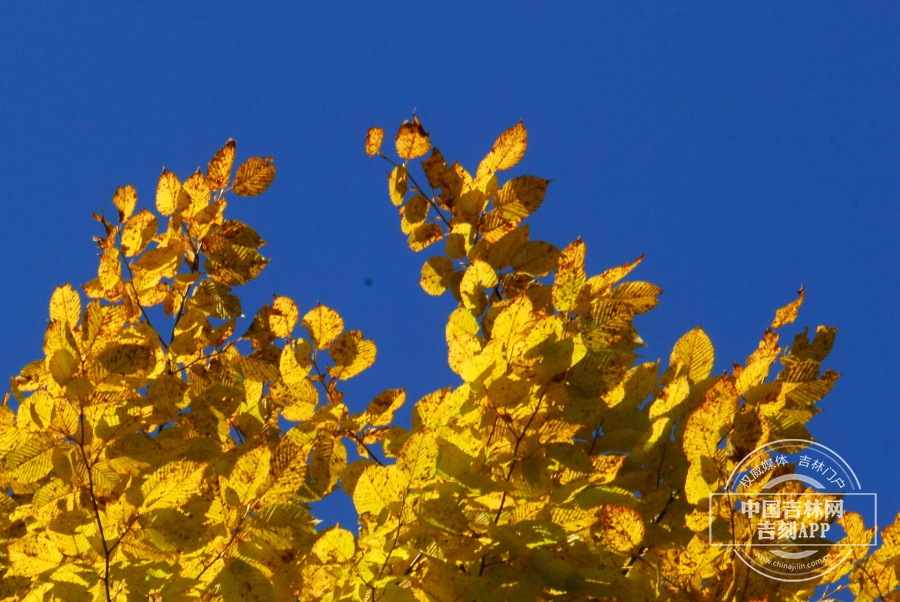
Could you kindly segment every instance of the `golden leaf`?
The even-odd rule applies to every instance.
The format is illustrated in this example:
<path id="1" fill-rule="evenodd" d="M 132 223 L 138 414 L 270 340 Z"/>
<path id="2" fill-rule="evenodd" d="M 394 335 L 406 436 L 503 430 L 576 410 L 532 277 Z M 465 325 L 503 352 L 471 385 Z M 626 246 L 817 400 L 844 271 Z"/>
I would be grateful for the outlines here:
<path id="1" fill-rule="evenodd" d="M 123 222 L 131 216 L 137 204 L 137 194 L 133 185 L 129 184 L 116 190 L 112 199 L 118 210 L 119 222 Z"/>
<path id="2" fill-rule="evenodd" d="M 348 379 L 358 374 L 371 366 L 375 362 L 377 350 L 373 341 L 364 339 L 361 331 L 348 331 L 339 335 L 328 350 L 329 354 L 335 362 L 335 366 L 329 367 L 328 372 L 335 378 Z"/>
<path id="3" fill-rule="evenodd" d="M 229 139 L 223 147 L 213 156 L 208 165 L 206 178 L 210 188 L 214 190 L 223 189 L 227 187 L 231 173 L 235 156 L 236 144 L 233 139 Z"/>
<path id="4" fill-rule="evenodd" d="M 400 208 L 401 216 L 401 231 L 405 234 L 409 234 L 413 232 L 418 225 L 425 221 L 427 217 L 429 209 L 429 203 L 427 198 L 421 194 L 417 194 L 409 199 L 404 206 Z"/>
<path id="5" fill-rule="evenodd" d="M 181 184 L 175 174 L 169 171 L 164 168 L 159 178 L 157 186 L 156 203 L 157 210 L 163 215 L 170 215 L 177 210 L 181 210 L 187 203 L 188 199 L 187 195 L 183 192 Z"/>
<path id="6" fill-rule="evenodd" d="M 557 311 L 565 313 L 571 310 L 585 283 L 586 277 L 584 270 L 585 252 L 585 244 L 579 239 L 567 246 L 559 256 L 557 273 L 552 290 L 553 304 Z"/>
<path id="7" fill-rule="evenodd" d="M 638 512 L 633 509 L 621 506 L 605 505 L 601 515 L 601 528 L 604 538 L 609 545 L 620 552 L 630 552 L 640 544 L 644 537 L 645 530 L 642 518 Z"/>
<path id="8" fill-rule="evenodd" d="M 422 223 L 417 226 L 409 236 L 407 241 L 410 248 L 414 251 L 418 252 L 426 248 L 430 245 L 443 239 L 444 233 L 443 229 L 439 224 L 433 223 Z"/>
<path id="9" fill-rule="evenodd" d="M 150 212 L 145 209 L 127 221 L 121 239 L 123 251 L 127 257 L 131 257 L 140 253 L 157 233 L 158 225 L 157 218 Z"/>
<path id="10" fill-rule="evenodd" d="M 431 145 L 427 134 L 415 115 L 412 122 L 406 121 L 399 128 L 396 139 L 396 147 L 398 155 L 404 159 L 412 159 L 424 155 L 430 149 Z"/>
<path id="11" fill-rule="evenodd" d="M 786 324 L 792 323 L 796 318 L 805 296 L 804 288 L 801 286 L 798 292 L 798 299 L 781 308 L 776 311 L 776 315 L 770 326 L 771 329 L 775 330 Z"/>
<path id="12" fill-rule="evenodd" d="M 352 533 L 338 527 L 333 527 L 323 532 L 313 545 L 312 552 L 322 563 L 343 563 L 353 558 L 356 550 L 356 540 Z"/>
<path id="13" fill-rule="evenodd" d="M 391 201 L 395 206 L 399 206 L 403 204 L 403 200 L 407 190 L 407 171 L 406 167 L 402 165 L 397 165 L 388 175 L 389 193 Z"/>
<path id="14" fill-rule="evenodd" d="M 404 444 L 397 455 L 397 468 L 408 476 L 411 485 L 420 484 L 430 478 L 434 471 L 438 453 L 438 447 L 433 433 L 429 431 L 420 431 L 413 434 Z"/>
<path id="15" fill-rule="evenodd" d="M 76 373 L 78 366 L 75 358 L 67 349 L 60 349 L 55 351 L 52 357 L 49 361 L 49 370 L 54 380 L 59 384 L 65 386 Z"/>
<path id="16" fill-rule="evenodd" d="M 427 260 L 422 269 L 422 275 L 420 280 L 420 284 L 426 293 L 433 296 L 438 296 L 444 293 L 449 286 L 454 267 L 452 260 L 445 256 L 436 256 Z"/>
<path id="17" fill-rule="evenodd" d="M 406 396 L 405 389 L 388 389 L 378 394 L 372 402 L 370 402 L 366 410 L 367 420 L 373 426 L 387 425 L 392 421 L 394 412 L 405 402 Z"/>
<path id="18" fill-rule="evenodd" d="M 527 147 L 527 133 L 522 122 L 520 122 L 500 135 L 489 154 L 481 162 L 476 173 L 476 178 L 515 166 L 522 159 Z"/>
<path id="19" fill-rule="evenodd" d="M 365 146 L 367 155 L 370 157 L 380 153 L 380 149 L 385 133 L 383 129 L 379 127 L 373 127 L 368 130 L 366 138 L 366 144 Z"/>
<path id="20" fill-rule="evenodd" d="M 681 337 L 675 345 L 670 359 L 670 363 L 684 368 L 691 383 L 696 384 L 710 375 L 714 364 L 714 351 L 712 342 L 699 326 Z"/>
<path id="21" fill-rule="evenodd" d="M 548 275 L 557 267 L 560 255 L 559 249 L 550 243 L 539 241 L 532 241 L 526 243 L 516 251 L 510 261 L 512 267 L 517 272 L 537 277 L 542 277 Z"/>
<path id="22" fill-rule="evenodd" d="M 544 198 L 549 181 L 536 177 L 527 175 L 514 178 L 508 181 L 498 192 L 495 203 L 496 207 L 500 208 L 507 219 L 522 219 L 530 215 L 539 208 Z"/>
<path id="23" fill-rule="evenodd" d="M 185 209 L 186 219 L 193 216 L 207 207 L 211 200 L 211 191 L 208 182 L 202 173 L 199 169 L 183 183 L 182 189 L 189 199 L 189 205 Z"/>
<path id="24" fill-rule="evenodd" d="M 273 181 L 276 173 L 276 167 L 272 163 L 275 158 L 267 157 L 251 157 L 238 167 L 232 189 L 234 193 L 240 196 L 253 196 L 258 195 L 265 191 Z"/>
<path id="25" fill-rule="evenodd" d="M 62 322 L 73 328 L 78 323 L 81 313 L 81 303 L 79 294 L 68 284 L 55 289 L 50 302 L 50 319 Z"/>
<path id="26" fill-rule="evenodd" d="M 295 303 L 290 298 L 276 295 L 271 309 L 269 313 L 269 327 L 276 337 L 282 338 L 291 336 L 293 330 L 299 317 L 299 311 Z"/>
<path id="27" fill-rule="evenodd" d="M 327 349 L 335 339 L 344 329 L 344 323 L 338 313 L 331 309 L 321 304 L 309 312 L 303 317 L 302 324 L 309 332 L 313 343 L 317 350 Z"/>

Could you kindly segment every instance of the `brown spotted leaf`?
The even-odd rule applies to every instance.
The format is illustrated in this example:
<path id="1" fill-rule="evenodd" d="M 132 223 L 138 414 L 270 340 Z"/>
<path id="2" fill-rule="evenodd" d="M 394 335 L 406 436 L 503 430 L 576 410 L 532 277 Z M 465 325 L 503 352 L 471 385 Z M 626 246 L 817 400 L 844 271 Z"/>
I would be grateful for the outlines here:
<path id="1" fill-rule="evenodd" d="M 431 145 L 427 134 L 416 116 L 413 117 L 413 122 L 405 121 L 399 128 L 396 139 L 396 147 L 398 155 L 404 159 L 412 159 L 424 155 L 430 149 Z"/>
<path id="2" fill-rule="evenodd" d="M 251 157 L 238 167 L 232 190 L 239 196 L 253 196 L 261 194 L 270 186 L 274 179 L 277 167 L 272 164 L 275 158 L 267 157 Z"/>
<path id="3" fill-rule="evenodd" d="M 224 189 L 228 185 L 235 156 L 236 144 L 233 139 L 229 139 L 223 147 L 213 156 L 208 165 L 206 178 L 210 188 L 214 190 Z"/>
<path id="4" fill-rule="evenodd" d="M 527 149 L 527 133 L 522 122 L 520 122 L 500 135 L 489 154 L 481 161 L 476 173 L 476 178 L 515 166 L 521 159 Z"/>

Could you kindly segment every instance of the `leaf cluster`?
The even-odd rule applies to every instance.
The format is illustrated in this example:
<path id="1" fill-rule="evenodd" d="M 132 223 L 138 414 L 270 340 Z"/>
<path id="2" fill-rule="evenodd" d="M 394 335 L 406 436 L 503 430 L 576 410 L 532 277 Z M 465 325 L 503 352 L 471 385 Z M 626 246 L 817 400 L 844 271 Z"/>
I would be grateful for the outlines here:
<path id="1" fill-rule="evenodd" d="M 590 277 L 585 271 L 586 244 L 579 239 L 562 248 L 530 237 L 528 220 L 545 199 L 550 181 L 527 175 L 498 180 L 525 155 L 528 134 L 521 122 L 503 133 L 473 173 L 445 160 L 415 116 L 396 133 L 397 161 L 382 153 L 383 129 L 369 130 L 365 152 L 389 160 L 388 192 L 411 250 L 439 249 L 423 265 L 420 284 L 428 295 L 452 294 L 457 304 L 446 325 L 447 360 L 461 382 L 416 401 L 409 428 L 395 424 L 394 413 L 407 401 L 404 388 L 385 390 L 367 404 L 345 403 L 341 383 L 372 366 L 377 346 L 321 304 L 303 313 L 293 300 L 279 295 L 255 313 L 243 335 L 235 332 L 243 311 L 235 288 L 252 281 L 266 267 L 261 236 L 246 224 L 225 218 L 226 197 L 259 195 L 274 181 L 273 159 L 251 156 L 234 171 L 235 143 L 230 141 L 186 181 L 163 169 L 156 192 L 155 211 L 141 209 L 133 186 L 120 187 L 113 196 L 117 221 L 95 216 L 102 227 L 98 275 L 82 287 L 88 302 L 68 284 L 52 295 L 43 358 L 22 368 L 0 412 L 0 575 L 0 600 L 346 600 L 439 602 L 457 600 L 704 600 L 807 599 L 818 584 L 768 581 L 739 562 L 731 548 L 710 546 L 710 514 L 714 540 L 752 546 L 751 526 L 719 492 L 737 463 L 758 446 L 778 439 L 811 439 L 806 425 L 839 375 L 823 368 L 837 329 L 820 326 L 811 342 L 806 330 L 782 348 L 777 330 L 794 321 L 804 295 L 780 310 L 749 358 L 723 375 L 713 375 L 714 346 L 699 326 L 678 340 L 667 363 L 644 361 L 634 319 L 656 307 L 661 289 L 647 282 L 624 280 L 643 258 Z M 900 521 L 882 531 L 882 548 L 821 579 L 830 584 L 849 572 L 850 588 L 862 599 L 894 599 L 900 564 Z M 359 516 L 358 535 L 338 526 L 318 530 L 309 506 L 339 488 L 351 496 Z M 847 542 L 869 542 L 875 533 L 850 512 L 841 519 Z M 420 175 L 409 162 L 422 157 Z"/>

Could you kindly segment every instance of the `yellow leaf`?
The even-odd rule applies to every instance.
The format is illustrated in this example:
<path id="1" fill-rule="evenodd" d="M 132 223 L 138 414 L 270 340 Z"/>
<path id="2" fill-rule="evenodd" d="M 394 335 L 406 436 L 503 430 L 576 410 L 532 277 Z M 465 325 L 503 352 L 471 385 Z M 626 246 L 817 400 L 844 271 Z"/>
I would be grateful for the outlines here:
<path id="1" fill-rule="evenodd" d="M 105 250 L 100 262 L 98 273 L 99 283 L 104 291 L 113 291 L 121 282 L 121 268 L 118 249 L 114 247 L 110 247 Z"/>
<path id="2" fill-rule="evenodd" d="M 75 358 L 67 349 L 60 349 L 55 351 L 52 357 L 49 361 L 49 370 L 54 380 L 59 384 L 63 386 L 73 377 L 77 370 L 77 363 Z"/>
<path id="3" fill-rule="evenodd" d="M 150 212 L 145 209 L 127 221 L 121 239 L 123 251 L 125 252 L 126 257 L 131 257 L 140 253 L 157 233 L 158 225 L 157 218 Z"/>
<path id="4" fill-rule="evenodd" d="M 353 494 L 353 498 L 357 511 L 360 515 L 371 513 L 377 516 L 383 509 L 389 509 L 395 516 L 399 511 L 399 505 L 403 492 L 407 486 L 407 476 L 395 466 L 368 466 L 359 477 Z"/>
<path id="5" fill-rule="evenodd" d="M 211 200 L 211 191 L 206 179 L 199 169 L 183 183 L 182 190 L 190 200 L 189 205 L 185 210 L 186 216 L 193 216 L 207 207 Z"/>
<path id="6" fill-rule="evenodd" d="M 246 505 L 263 493 L 261 489 L 266 485 L 270 478 L 271 468 L 271 452 L 268 447 L 257 447 L 241 455 L 228 478 L 228 486 L 232 488 L 238 496 L 242 505 Z"/>
<path id="7" fill-rule="evenodd" d="M 269 327 L 276 337 L 282 338 L 291 336 L 299 316 L 299 312 L 297 306 L 290 298 L 282 296 L 275 296 L 274 302 L 269 314 Z"/>
<path id="8" fill-rule="evenodd" d="M 485 309 L 487 302 L 487 298 L 484 292 L 485 289 L 497 286 L 498 282 L 497 274 L 491 266 L 482 260 L 475 260 L 465 273 L 460 284 L 460 293 L 462 297 L 464 306 L 468 309 L 472 310 L 475 315 L 480 315 Z"/>
<path id="9" fill-rule="evenodd" d="M 320 304 L 303 317 L 302 324 L 309 332 L 313 343 L 317 350 L 327 349 L 335 339 L 344 329 L 344 323 L 338 313 L 327 307 Z"/>
<path id="10" fill-rule="evenodd" d="M 454 268 L 452 260 L 445 256 L 436 256 L 427 260 L 422 269 L 422 275 L 420 280 L 420 284 L 426 293 L 433 296 L 438 296 L 444 293 L 450 285 L 450 281 Z"/>
<path id="11" fill-rule="evenodd" d="M 304 380 L 311 370 L 311 366 L 309 362 L 309 345 L 306 341 L 302 341 L 296 350 L 290 343 L 286 344 L 281 353 L 279 362 L 280 372 L 285 383 L 289 385 L 293 385 Z M 306 348 L 302 350 L 304 356 L 297 356 L 301 346 Z"/>
<path id="12" fill-rule="evenodd" d="M 536 177 L 527 175 L 514 178 L 508 181 L 498 192 L 495 203 L 496 207 L 500 208 L 507 219 L 522 219 L 530 215 L 539 208 L 544 198 L 549 181 Z"/>
<path id="13" fill-rule="evenodd" d="M 156 359 L 152 349 L 145 345 L 127 343 L 129 344 L 115 344 L 104 350 L 98 357 L 100 364 L 109 372 L 121 374 L 131 374 L 143 369 L 149 368 Z"/>
<path id="14" fill-rule="evenodd" d="M 511 265 L 516 272 L 530 275 L 536 277 L 544 277 L 556 269 L 560 255 L 559 249 L 550 243 L 539 241 L 530 241 L 517 250 L 511 259 Z"/>
<path id="15" fill-rule="evenodd" d="M 322 563 L 343 563 L 353 558 L 356 550 L 356 540 L 352 533 L 338 527 L 332 527 L 321 534 L 312 547 L 312 552 Z"/>
<path id="16" fill-rule="evenodd" d="M 389 193 L 392 203 L 398 207 L 403 204 L 403 200 L 407 190 L 407 171 L 406 167 L 402 165 L 397 165 L 388 175 Z"/>
<path id="17" fill-rule="evenodd" d="M 236 144 L 233 139 L 229 139 L 226 143 L 213 157 L 208 164 L 207 173 L 207 181 L 211 189 L 216 190 L 227 188 L 235 156 Z"/>
<path id="18" fill-rule="evenodd" d="M 406 396 L 405 389 L 390 389 L 379 393 L 366 409 L 366 418 L 370 425 L 375 426 L 387 425 L 392 421 L 394 412 L 405 402 Z"/>
<path id="19" fill-rule="evenodd" d="M 488 248 L 487 259 L 488 263 L 496 270 L 501 270 L 509 266 L 512 259 L 518 250 L 522 248 L 528 241 L 530 230 L 527 223 L 522 227 L 513 229 L 502 236 L 502 238 Z"/>
<path id="20" fill-rule="evenodd" d="M 73 327 L 77 324 L 81 313 L 81 303 L 79 294 L 68 284 L 55 289 L 50 302 L 50 320 L 59 321 Z"/>
<path id="21" fill-rule="evenodd" d="M 792 323 L 796 318 L 805 296 L 804 288 L 802 286 L 798 292 L 798 299 L 781 308 L 776 311 L 776 315 L 770 326 L 771 329 L 775 330 L 786 324 Z"/>
<path id="22" fill-rule="evenodd" d="M 418 252 L 426 248 L 432 244 L 439 241 L 443 238 L 444 234 L 443 228 L 439 224 L 433 223 L 423 223 L 418 225 L 408 237 L 408 245 L 414 251 Z"/>
<path id="23" fill-rule="evenodd" d="M 338 336 L 328 351 L 336 365 L 327 369 L 334 378 L 348 379 L 360 373 L 372 365 L 376 358 L 376 346 L 372 340 L 364 340 L 361 331 L 347 331 Z"/>
<path id="24" fill-rule="evenodd" d="M 642 254 L 634 261 L 618 267 L 608 269 L 601 274 L 593 277 L 587 280 L 586 285 L 592 295 L 599 293 L 622 279 L 641 263 L 644 257 Z"/>
<path id="25" fill-rule="evenodd" d="M 527 145 L 527 133 L 522 122 L 520 122 L 500 135 L 489 154 L 481 162 L 476 173 L 476 178 L 515 166 L 521 159 L 525 152 Z"/>
<path id="26" fill-rule="evenodd" d="M 683 367 L 691 383 L 696 384 L 710 375 L 714 364 L 714 351 L 712 342 L 699 326 L 681 337 L 674 347 L 670 360 L 671 364 Z"/>
<path id="27" fill-rule="evenodd" d="M 406 203 L 401 209 L 401 229 L 404 234 L 409 234 L 413 232 L 418 225 L 425 221 L 428 215 L 429 205 L 428 199 L 423 194 L 417 194 L 410 199 Z"/>
<path id="28" fill-rule="evenodd" d="M 633 509 L 620 506 L 605 505 L 601 515 L 601 529 L 606 542 L 616 550 L 627 553 L 635 549 L 643 541 L 645 530 L 643 521 L 639 513 Z"/>
<path id="29" fill-rule="evenodd" d="M 137 204 L 137 194 L 133 185 L 130 184 L 119 188 L 115 192 L 112 200 L 118 210 L 119 219 L 120 223 L 123 222 L 131 216 Z"/>
<path id="30" fill-rule="evenodd" d="M 380 153 L 380 149 L 383 139 L 385 133 L 383 129 L 379 127 L 373 127 L 368 130 L 366 138 L 366 154 L 370 157 Z"/>
<path id="31" fill-rule="evenodd" d="M 430 431 L 418 431 L 408 438 L 397 455 L 397 468 L 408 476 L 411 485 L 420 484 L 428 480 L 433 475 L 438 454 L 438 448 L 434 434 Z"/>
<path id="32" fill-rule="evenodd" d="M 276 173 L 276 167 L 271 163 L 275 160 L 270 157 L 251 157 L 238 167 L 232 190 L 236 194 L 240 196 L 253 196 L 258 195 L 265 191 L 273 181 Z"/>
<path id="33" fill-rule="evenodd" d="M 586 276 L 584 271 L 585 251 L 585 244 L 580 239 L 575 241 L 563 250 L 559 257 L 557 274 L 552 289 L 553 306 L 559 311 L 564 313 L 570 311 L 575 304 L 575 302 L 585 283 Z"/>
<path id="34" fill-rule="evenodd" d="M 296 422 L 310 419 L 314 414 L 319 401 L 319 392 L 309 380 L 303 379 L 290 386 L 291 394 L 291 403 L 282 410 L 281 416 L 287 420 Z"/>
<path id="35" fill-rule="evenodd" d="M 187 194 L 183 192 L 181 184 L 175 174 L 169 171 L 164 168 L 159 178 L 157 186 L 156 205 L 159 212 L 163 215 L 170 215 L 177 210 L 180 210 L 187 204 L 188 200 Z"/>
<path id="36" fill-rule="evenodd" d="M 703 456 L 711 458 L 715 455 L 718 444 L 732 422 L 739 398 L 733 382 L 730 378 L 726 376 L 718 380 L 707 392 L 703 402 L 691 415 L 688 419 L 685 427 L 683 439 L 683 449 L 688 459 L 693 463 Z"/>
<path id="37" fill-rule="evenodd" d="M 163 465 L 150 474 L 135 492 L 135 504 L 146 510 L 152 510 L 158 508 L 177 508 L 197 493 L 207 467 L 203 463 L 180 460 Z"/>
<path id="38" fill-rule="evenodd" d="M 415 115 L 413 122 L 405 121 L 400 127 L 396 139 L 396 146 L 398 155 L 404 159 L 412 159 L 424 155 L 430 149 L 431 145 L 428 139 L 428 133 L 426 133 Z"/>

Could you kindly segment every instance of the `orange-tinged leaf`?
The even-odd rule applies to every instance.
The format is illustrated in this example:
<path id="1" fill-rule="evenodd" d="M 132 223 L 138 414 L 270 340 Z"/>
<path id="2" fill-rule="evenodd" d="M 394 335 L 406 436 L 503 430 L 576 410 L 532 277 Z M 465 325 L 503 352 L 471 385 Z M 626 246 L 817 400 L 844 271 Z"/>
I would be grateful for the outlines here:
<path id="1" fill-rule="evenodd" d="M 368 130 L 366 138 L 366 144 L 365 146 L 367 155 L 370 157 L 380 153 L 381 146 L 385 133 L 383 129 L 379 127 L 373 127 Z"/>
<path id="2" fill-rule="evenodd" d="M 181 184 L 175 174 L 169 171 L 164 168 L 159 178 L 157 186 L 156 203 L 157 210 L 163 215 L 170 215 L 176 211 L 181 209 L 187 202 L 187 195 L 182 190 Z"/>
<path id="3" fill-rule="evenodd" d="M 267 157 L 251 157 L 238 167 L 232 191 L 239 196 L 253 196 L 258 195 L 265 191 L 273 181 L 276 173 L 276 167 L 272 163 L 275 158 Z"/>
<path id="4" fill-rule="evenodd" d="M 158 225 L 157 218 L 150 212 L 145 209 L 127 221 L 121 239 L 123 251 L 127 257 L 131 257 L 140 253 L 157 233 Z"/>
<path id="5" fill-rule="evenodd" d="M 527 133 L 522 121 L 500 135 L 489 154 L 481 162 L 476 173 L 476 178 L 515 166 L 521 159 L 527 149 Z"/>
<path id="6" fill-rule="evenodd" d="M 781 308 L 776 311 L 776 316 L 771 324 L 770 328 L 774 330 L 779 328 L 784 325 L 792 323 L 796 318 L 805 296 L 804 288 L 801 286 L 798 292 L 798 299 Z"/>
<path id="7" fill-rule="evenodd" d="M 424 155 L 430 149 L 431 144 L 428 138 L 428 134 L 421 125 L 416 116 L 414 116 L 413 122 L 405 121 L 400 127 L 396 139 L 396 147 L 398 155 L 404 159 L 412 159 Z"/>
<path id="8" fill-rule="evenodd" d="M 316 349 L 320 350 L 327 349 L 344 329 L 344 322 L 338 313 L 331 309 L 321 304 L 309 312 L 303 317 L 302 324 L 309 332 L 313 343 Z"/>
<path id="9" fill-rule="evenodd" d="M 434 296 L 438 296 L 444 293 L 450 285 L 450 281 L 454 268 L 453 261 L 449 258 L 445 256 L 436 256 L 427 260 L 422 269 L 420 283 L 424 291 L 428 294 Z"/>
<path id="10" fill-rule="evenodd" d="M 229 139 L 226 143 L 213 157 L 210 161 L 207 168 L 207 181 L 211 189 L 216 190 L 227 188 L 231 173 L 235 156 L 236 144 L 233 139 Z"/>
<path id="11" fill-rule="evenodd" d="M 276 337 L 282 338 L 291 336 L 293 329 L 297 322 L 299 317 L 299 311 L 295 303 L 290 298 L 282 296 L 275 296 L 274 302 L 269 314 L 269 327 Z"/>
<path id="12" fill-rule="evenodd" d="M 585 253 L 585 245 L 579 238 L 565 248 L 559 256 L 557 274 L 552 289 L 553 306 L 559 311 L 564 313 L 571 310 L 585 283 L 586 277 L 584 269 Z"/>
<path id="13" fill-rule="evenodd" d="M 703 457 L 712 458 L 715 454 L 718 443 L 732 421 L 736 410 L 739 398 L 732 379 L 726 376 L 718 380 L 714 386 L 707 391 L 703 402 L 691 415 L 687 421 L 683 438 L 683 449 L 688 459 L 693 463 Z"/>
<path id="14" fill-rule="evenodd" d="M 51 298 L 50 305 L 50 319 L 68 324 L 71 328 L 77 324 L 81 314 L 81 302 L 79 294 L 72 288 L 70 284 L 56 288 Z"/>
<path id="15" fill-rule="evenodd" d="M 410 248 L 414 251 L 418 252 L 443 239 L 444 231 L 440 225 L 435 223 L 422 223 L 417 226 L 409 236 L 407 241 Z"/>
<path id="16" fill-rule="evenodd" d="M 604 538 L 609 545 L 618 551 L 627 553 L 636 548 L 644 538 L 645 528 L 640 514 L 633 509 L 620 506 L 606 505 L 603 509 L 601 517 L 601 528 Z"/>
<path id="17" fill-rule="evenodd" d="M 511 265 L 516 272 L 538 277 L 546 276 L 557 267 L 560 255 L 559 249 L 552 244 L 542 241 L 531 241 L 522 246 L 513 256 L 511 260 Z"/>
<path id="18" fill-rule="evenodd" d="M 397 165 L 388 175 L 389 193 L 391 201 L 395 206 L 399 206 L 403 204 L 403 200 L 407 190 L 407 171 L 406 167 L 402 165 Z"/>
<path id="19" fill-rule="evenodd" d="M 123 222 L 131 216 L 137 204 L 137 194 L 133 185 L 129 184 L 117 189 L 112 199 L 118 210 L 119 221 Z"/>

